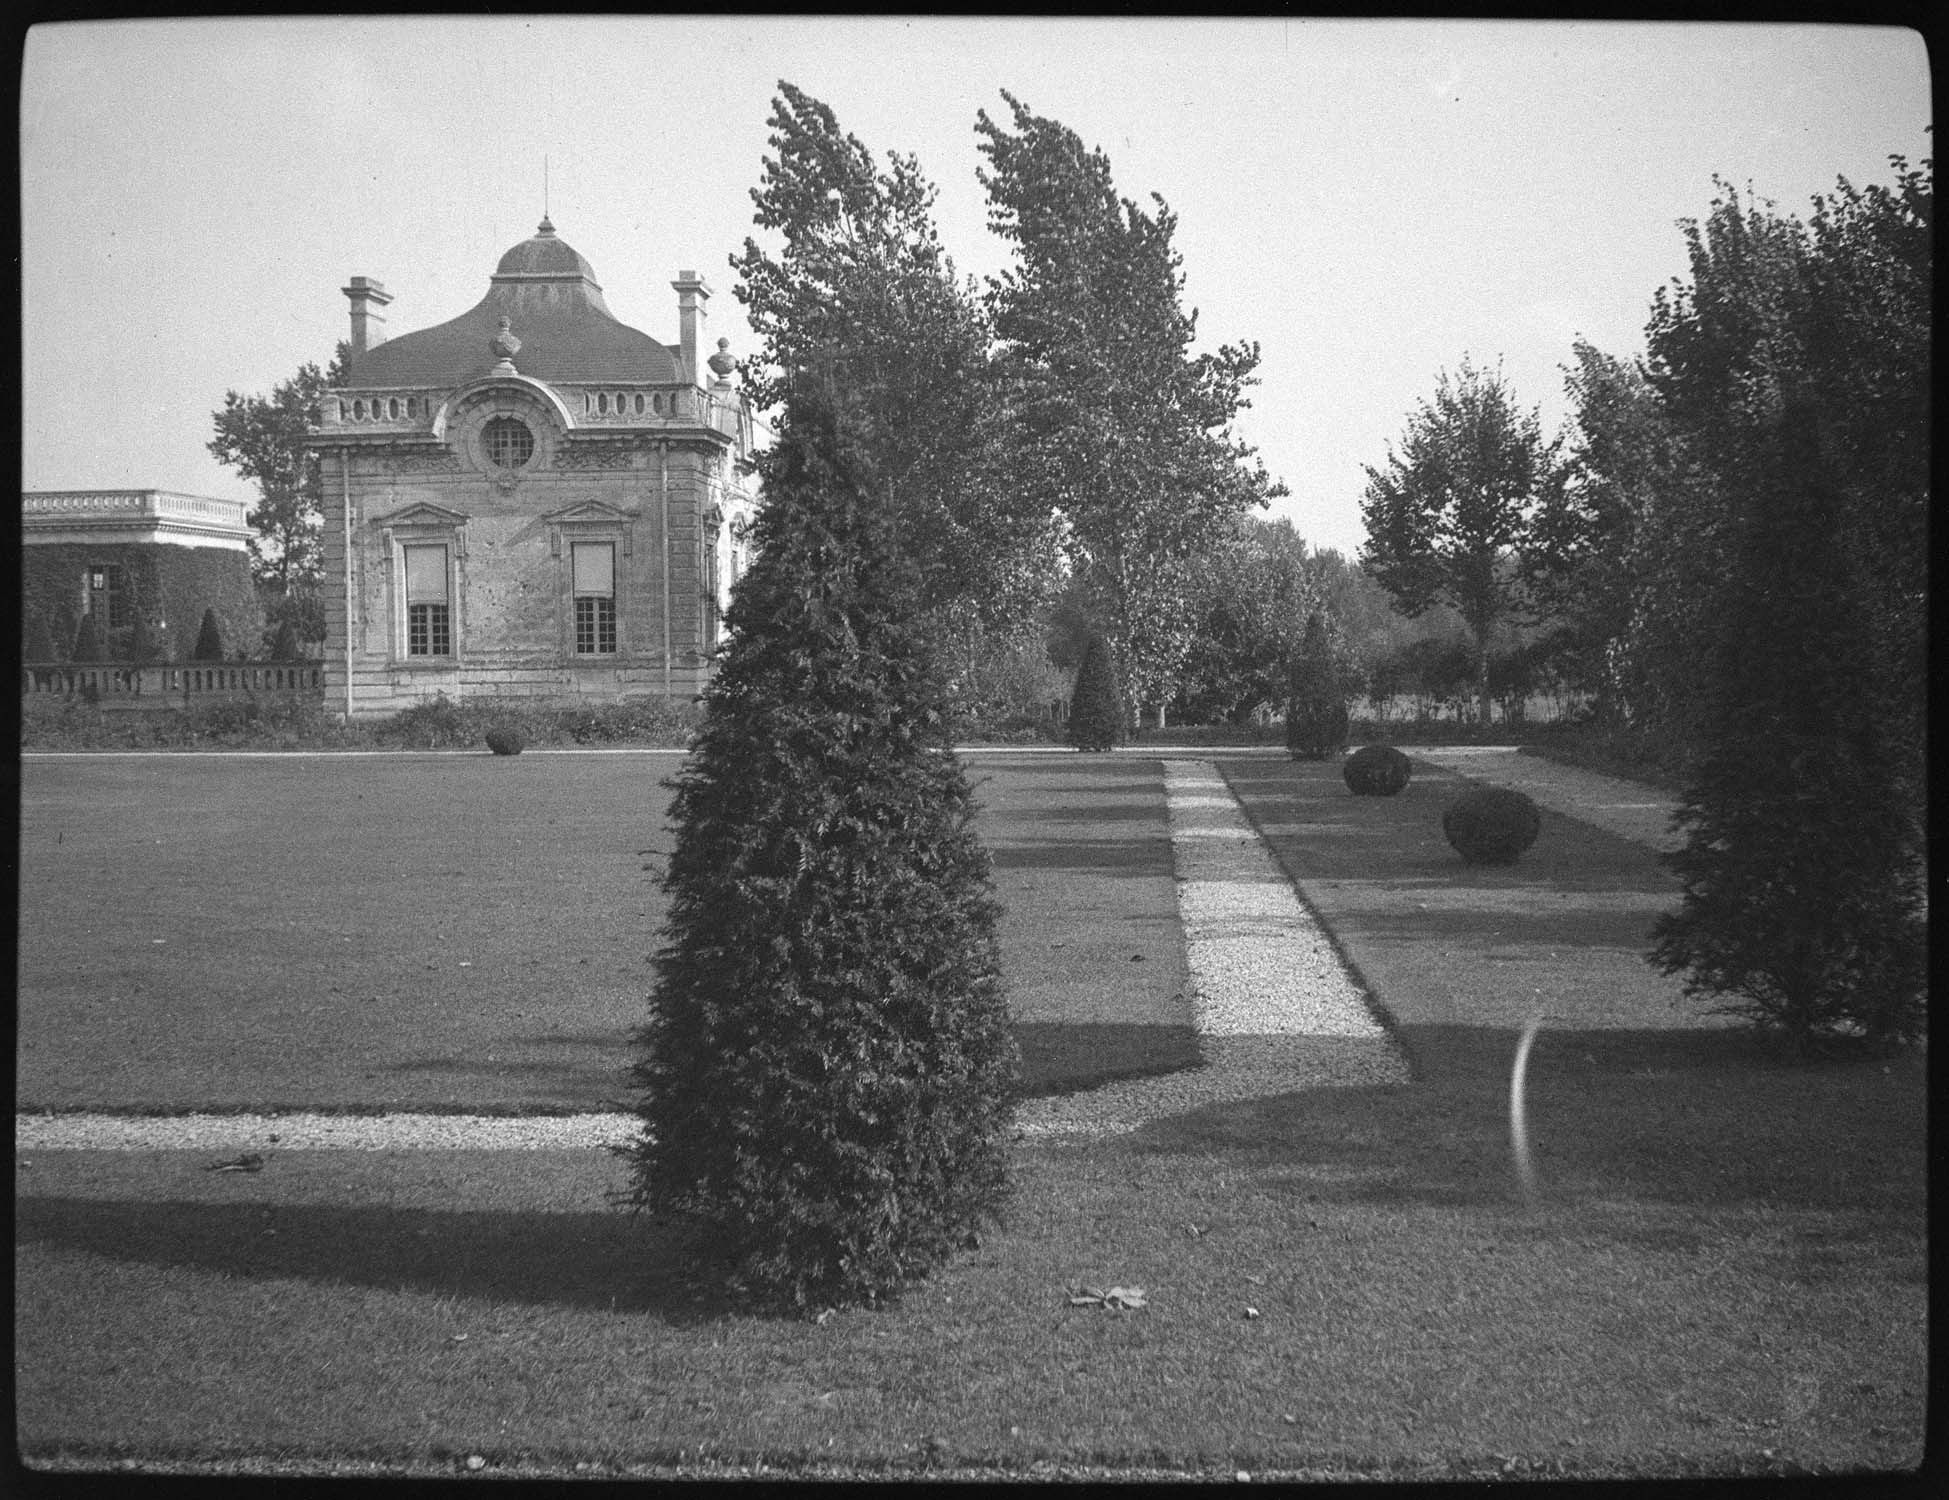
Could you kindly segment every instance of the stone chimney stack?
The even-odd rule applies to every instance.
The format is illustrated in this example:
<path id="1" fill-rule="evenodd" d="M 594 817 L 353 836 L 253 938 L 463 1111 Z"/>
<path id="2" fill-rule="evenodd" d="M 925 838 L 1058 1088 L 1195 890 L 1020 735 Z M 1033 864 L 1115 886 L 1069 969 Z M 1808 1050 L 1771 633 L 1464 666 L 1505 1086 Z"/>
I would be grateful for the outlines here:
<path id="1" fill-rule="evenodd" d="M 693 270 L 682 270 L 679 279 L 670 284 L 679 294 L 680 332 L 680 354 L 686 378 L 694 384 L 701 384 L 701 369 L 698 358 L 703 323 L 707 316 L 704 304 L 710 296 L 709 289 Z"/>
<path id="2" fill-rule="evenodd" d="M 378 281 L 355 275 L 341 291 L 350 299 L 351 349 L 355 356 L 377 346 L 385 341 L 384 318 L 381 310 L 393 300 Z"/>

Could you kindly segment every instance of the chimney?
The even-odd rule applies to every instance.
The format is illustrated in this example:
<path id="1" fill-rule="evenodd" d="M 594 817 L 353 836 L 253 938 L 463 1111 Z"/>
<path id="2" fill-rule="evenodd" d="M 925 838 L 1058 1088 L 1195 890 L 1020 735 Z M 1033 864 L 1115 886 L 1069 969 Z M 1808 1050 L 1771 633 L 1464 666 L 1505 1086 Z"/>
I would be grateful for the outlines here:
<path id="1" fill-rule="evenodd" d="M 704 305 L 711 293 L 694 270 L 682 270 L 679 279 L 670 284 L 679 294 L 680 332 L 680 353 L 685 376 L 694 384 L 701 384 L 698 351 L 702 332 L 701 325 L 707 315 Z"/>
<path id="2" fill-rule="evenodd" d="M 342 290 L 351 302 L 351 350 L 354 356 L 385 342 L 384 315 L 379 311 L 393 300 L 378 281 L 356 274 Z"/>

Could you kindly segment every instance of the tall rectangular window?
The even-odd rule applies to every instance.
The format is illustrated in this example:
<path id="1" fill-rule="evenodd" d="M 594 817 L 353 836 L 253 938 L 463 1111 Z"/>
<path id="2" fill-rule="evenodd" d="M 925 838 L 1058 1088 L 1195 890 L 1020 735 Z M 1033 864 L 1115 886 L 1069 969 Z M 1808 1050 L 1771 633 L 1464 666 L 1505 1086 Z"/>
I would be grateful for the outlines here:
<path id="1" fill-rule="evenodd" d="M 88 571 L 88 608 L 96 614 L 98 622 L 107 628 L 119 629 L 133 624 L 131 601 L 124 567 L 111 564 L 94 564 Z"/>
<path id="2" fill-rule="evenodd" d="M 407 623 L 407 655 L 412 656 L 449 656 L 453 653 L 448 573 L 448 549 L 441 545 L 410 545 L 403 548 Z"/>
<path id="3" fill-rule="evenodd" d="M 574 609 L 575 649 L 577 655 L 615 654 L 617 650 L 616 608 L 614 567 L 615 545 L 606 543 L 572 543 L 571 549 L 572 592 Z"/>

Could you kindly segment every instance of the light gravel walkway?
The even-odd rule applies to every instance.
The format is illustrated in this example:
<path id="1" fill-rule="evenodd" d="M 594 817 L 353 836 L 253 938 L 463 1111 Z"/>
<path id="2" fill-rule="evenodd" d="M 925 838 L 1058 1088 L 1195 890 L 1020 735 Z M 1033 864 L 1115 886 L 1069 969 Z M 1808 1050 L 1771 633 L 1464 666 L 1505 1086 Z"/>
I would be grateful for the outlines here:
<path id="1" fill-rule="evenodd" d="M 1509 787 L 1529 795 L 1538 805 L 1665 853 L 1682 847 L 1685 839 L 1670 832 L 1670 821 L 1680 799 L 1655 787 L 1556 763 L 1540 756 L 1522 755 L 1513 747 L 1410 747 L 1407 752 L 1414 758 L 1488 784 Z"/>
<path id="2" fill-rule="evenodd" d="M 1216 768 L 1210 761 L 1169 760 L 1164 769 L 1181 922 L 1185 933 L 1196 1029 L 1201 1036 L 1205 1066 L 1155 1078 L 1122 1081 L 1075 1095 L 1027 1101 L 1018 1113 L 1017 1129 L 1030 1137 L 1127 1131 L 1158 1117 L 1213 1104 L 1321 1087 L 1405 1084 L 1410 1076 L 1407 1061 L 1373 1014 L 1320 925 L 1297 896 Z"/>

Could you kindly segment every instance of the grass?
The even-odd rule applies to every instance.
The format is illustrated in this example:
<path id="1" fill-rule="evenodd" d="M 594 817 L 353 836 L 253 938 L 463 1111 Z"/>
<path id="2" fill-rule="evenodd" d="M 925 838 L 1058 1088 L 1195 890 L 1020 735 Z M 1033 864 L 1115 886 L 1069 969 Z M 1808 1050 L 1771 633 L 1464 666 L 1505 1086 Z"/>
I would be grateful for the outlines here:
<path id="1" fill-rule="evenodd" d="M 1661 996 L 1619 992 L 1664 878 L 1628 845 L 1555 818 L 1521 865 L 1469 872 L 1425 828 L 1445 789 L 1425 767 L 1401 799 L 1337 797 L 1335 768 L 1237 760 L 1226 773 L 1387 1005 L 1417 1072 L 1408 1088 L 1316 1090 L 1193 1110 L 1111 1141 L 1019 1147 L 1010 1223 L 895 1305 L 798 1323 L 752 1318 L 721 1306 L 680 1228 L 603 1210 L 621 1166 L 593 1154 L 273 1152 L 261 1174 L 209 1174 L 199 1153 L 50 1153 L 17 1160 L 16 1365 L 19 1440 L 37 1463 L 214 1462 L 281 1453 L 289 1463 L 451 1471 L 474 1453 L 494 1472 L 721 1472 L 763 1464 L 796 1472 L 1052 1472 L 1049 1467 L 1375 1477 L 1670 1476 L 1890 1470 L 1918 1462 L 1926 1391 L 1925 1068 L 1915 1056 L 1798 1066 L 1729 1031 L 1620 1016 Z M 1054 1028 L 1048 1087 L 1097 1056 L 1146 1066 L 1183 1016 L 1155 765 L 1129 758 L 978 760 L 1009 921 L 1004 951 L 1025 1025 Z M 158 799 L 206 811 L 220 787 L 300 829 L 406 767 L 388 816 L 493 801 L 498 821 L 588 864 L 593 832 L 570 808 L 644 806 L 659 762 L 490 761 L 348 762 L 356 777 L 304 781 L 306 762 L 220 764 L 182 763 L 25 765 L 23 892 L 49 863 L 43 839 L 89 814 L 111 829 Z M 1515 1023 L 1544 973 L 1563 979 L 1529 1073 L 1541 1193 L 1521 1202 L 1506 1159 L 1506 1097 Z M 94 870 L 111 930 L 120 865 L 97 847 L 59 882 L 71 897 Z M 1141 1285 L 1149 1305 L 1128 1313 L 1068 1304 L 1079 1285 Z M 539 862 L 528 901 L 600 888 Z M 632 813 L 593 846 L 625 864 L 640 827 Z M 348 901 L 333 867 L 307 883 L 321 915 Z M 1127 1055 L 1092 1028 L 1150 1028 Z M 533 783 L 443 781 L 491 771 L 539 775 Z M 126 1083 L 159 1064 L 139 1053 Z"/>
<path id="2" fill-rule="evenodd" d="M 257 1109 L 585 1111 L 626 1099 L 627 1033 L 642 1019 L 664 906 L 656 875 L 673 844 L 665 822 L 672 757 L 495 757 L 484 754 L 416 758 L 31 760 L 23 764 L 16 1102 L 23 1109 Z M 1196 1064 L 1159 772 L 1153 763 L 1000 755 L 975 763 L 1005 919 L 1001 934 L 1031 1094 Z"/>

